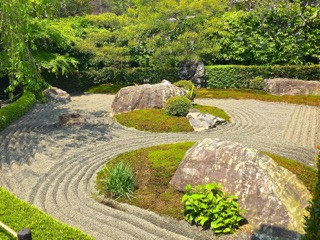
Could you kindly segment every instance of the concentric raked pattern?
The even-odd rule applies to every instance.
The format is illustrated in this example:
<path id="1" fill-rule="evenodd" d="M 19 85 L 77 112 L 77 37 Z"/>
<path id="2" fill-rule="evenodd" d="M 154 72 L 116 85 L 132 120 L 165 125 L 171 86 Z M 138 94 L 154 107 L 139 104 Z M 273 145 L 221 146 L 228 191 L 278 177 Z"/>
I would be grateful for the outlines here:
<path id="1" fill-rule="evenodd" d="M 115 123 L 109 116 L 111 103 L 114 96 L 110 95 L 85 95 L 78 97 L 73 97 L 72 102 L 66 105 L 36 105 L 29 113 L 0 133 L 0 185 L 6 188 L 21 198 L 37 206 L 59 220 L 71 225 L 77 227 L 97 239 L 187 239 L 191 238 L 206 239 L 206 235 L 186 226 L 186 223 L 171 220 L 132 206 L 122 206 L 122 211 L 99 203 L 93 199 L 95 193 L 94 184 L 96 172 L 103 166 L 105 162 L 124 152 L 159 144 L 186 141 L 195 141 L 210 137 L 240 142 L 252 147 L 297 160 L 311 166 L 315 167 L 313 158 L 317 155 L 316 145 L 320 145 L 320 108 L 298 105 L 293 105 L 278 103 L 270 103 L 248 100 L 243 101 L 235 100 L 210 100 L 206 99 L 196 100 L 200 104 L 216 106 L 225 110 L 231 117 L 231 123 L 206 132 L 196 133 L 172 133 L 164 134 L 148 133 L 122 127 Z M 61 126 L 57 124 L 59 115 L 66 112 L 78 112 L 88 120 L 83 126 Z"/>

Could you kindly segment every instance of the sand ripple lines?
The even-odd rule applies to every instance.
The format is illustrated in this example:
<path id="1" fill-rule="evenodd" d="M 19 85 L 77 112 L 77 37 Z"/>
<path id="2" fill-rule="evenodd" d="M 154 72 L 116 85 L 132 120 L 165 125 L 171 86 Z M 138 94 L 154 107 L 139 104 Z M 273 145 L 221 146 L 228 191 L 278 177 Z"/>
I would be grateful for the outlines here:
<path id="1" fill-rule="evenodd" d="M 283 138 L 288 141 L 299 144 L 301 146 L 307 147 L 316 148 L 316 146 L 320 145 L 320 108 L 318 107 L 300 105 L 296 105 L 291 114 L 288 122 L 286 128 L 283 133 Z"/>

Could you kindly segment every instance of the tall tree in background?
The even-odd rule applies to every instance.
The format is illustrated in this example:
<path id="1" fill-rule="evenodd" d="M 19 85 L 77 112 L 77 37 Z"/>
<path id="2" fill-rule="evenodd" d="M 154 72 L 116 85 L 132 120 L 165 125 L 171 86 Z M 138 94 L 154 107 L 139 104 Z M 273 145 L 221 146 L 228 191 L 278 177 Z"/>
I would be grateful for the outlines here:
<path id="1" fill-rule="evenodd" d="M 59 5 L 59 1 L 51 0 L 0 0 L 0 52 L 1 50 L 0 68 L 10 79 L 10 86 L 6 89 L 11 97 L 17 87 L 23 88 L 25 90 L 31 91 L 40 96 L 45 83 L 40 75 L 33 56 L 32 53 L 37 48 L 34 42 L 37 37 L 40 33 L 40 24 L 39 20 L 43 18 L 47 18 L 52 15 Z"/>

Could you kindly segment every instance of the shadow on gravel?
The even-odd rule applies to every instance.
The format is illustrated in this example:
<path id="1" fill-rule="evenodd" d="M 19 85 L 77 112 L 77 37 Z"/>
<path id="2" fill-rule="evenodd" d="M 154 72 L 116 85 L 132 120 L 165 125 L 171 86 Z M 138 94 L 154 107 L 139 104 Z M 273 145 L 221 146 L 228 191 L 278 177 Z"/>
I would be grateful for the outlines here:
<path id="1" fill-rule="evenodd" d="M 61 152 L 68 149 L 77 151 L 94 146 L 100 143 L 111 141 L 114 136 L 111 122 L 107 119 L 107 112 L 99 111 L 88 112 L 79 110 L 71 110 L 66 107 L 48 104 L 36 104 L 28 113 L 2 131 L 0 133 L 0 164 L 25 163 L 30 164 L 34 159 L 36 152 L 46 152 L 48 147 L 55 147 Z M 76 112 L 82 115 L 86 119 L 85 123 L 77 125 L 63 125 L 59 124 L 59 116 L 69 112 Z"/>
<path id="2" fill-rule="evenodd" d="M 285 228 L 268 225 L 261 225 L 259 230 L 254 231 L 252 238 L 250 239 L 252 240 L 269 239 L 288 240 L 297 240 L 301 238 L 301 234 L 300 234 L 297 232 L 286 229 Z"/>

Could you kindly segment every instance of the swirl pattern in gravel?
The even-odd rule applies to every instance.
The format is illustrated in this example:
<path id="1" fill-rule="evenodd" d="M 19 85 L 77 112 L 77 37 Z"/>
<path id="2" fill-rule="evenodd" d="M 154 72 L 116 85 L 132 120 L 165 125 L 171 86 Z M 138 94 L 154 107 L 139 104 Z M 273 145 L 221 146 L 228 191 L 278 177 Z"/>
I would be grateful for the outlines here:
<path id="1" fill-rule="evenodd" d="M 153 145 L 186 141 L 196 141 L 207 137 L 242 142 L 252 147 L 294 159 L 305 164 L 315 167 L 313 160 L 317 153 L 316 146 L 320 144 L 320 108 L 298 105 L 292 105 L 280 103 L 269 103 L 250 100 L 229 100 L 197 99 L 199 104 L 216 106 L 225 110 L 232 118 L 231 123 L 206 132 L 198 133 L 149 133 L 123 127 L 114 122 L 109 116 L 113 95 L 94 94 L 73 97 L 71 102 L 65 105 L 36 105 L 29 113 L 0 133 L 0 184 L 21 198 L 37 206 L 51 215 L 64 222 L 81 229 L 97 239 L 204 239 L 211 238 L 206 233 L 200 232 L 195 228 L 190 228 L 186 223 L 159 216 L 151 212 L 131 206 L 121 205 L 120 209 L 106 206 L 95 201 L 92 197 L 95 193 L 93 184 L 97 172 L 105 163 L 121 153 Z M 59 115 L 68 112 L 78 112 L 87 120 L 85 124 L 77 126 L 61 126 L 57 124 Z M 246 239 L 246 235 L 240 236 L 236 239 Z M 235 239 L 233 235 L 227 239 Z"/>

